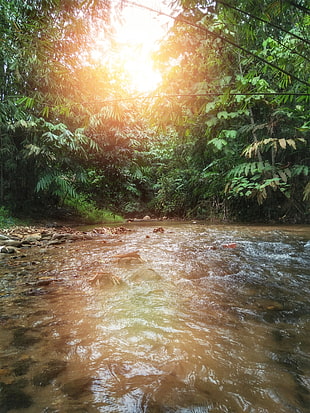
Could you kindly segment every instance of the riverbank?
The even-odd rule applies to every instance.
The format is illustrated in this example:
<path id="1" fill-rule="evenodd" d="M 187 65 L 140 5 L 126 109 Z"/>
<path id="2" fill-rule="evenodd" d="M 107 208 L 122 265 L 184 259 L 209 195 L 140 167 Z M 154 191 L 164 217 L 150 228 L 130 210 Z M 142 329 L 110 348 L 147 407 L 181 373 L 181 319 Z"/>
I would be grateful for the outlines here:
<path id="1" fill-rule="evenodd" d="M 109 227 L 103 227 L 95 228 L 90 231 L 80 231 L 68 226 L 57 226 L 49 228 L 38 226 L 18 226 L 4 229 L 0 229 L 0 258 L 2 254 L 16 254 L 25 248 L 29 248 L 34 246 L 43 248 L 47 248 L 52 246 L 75 241 L 93 239 L 100 236 L 105 235 L 121 234 L 132 230 L 123 226 Z"/>

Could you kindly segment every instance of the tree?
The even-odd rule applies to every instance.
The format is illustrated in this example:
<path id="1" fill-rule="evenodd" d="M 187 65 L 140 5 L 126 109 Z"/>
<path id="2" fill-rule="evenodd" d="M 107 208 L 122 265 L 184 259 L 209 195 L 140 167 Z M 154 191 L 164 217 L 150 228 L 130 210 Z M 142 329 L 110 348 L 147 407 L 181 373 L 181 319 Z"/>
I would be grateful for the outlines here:
<path id="1" fill-rule="evenodd" d="M 307 201 L 308 192 L 307 179 L 309 158 L 308 127 L 306 116 L 309 99 L 309 82 L 307 78 L 309 71 L 309 61 L 303 49 L 307 41 L 308 14 L 304 12 L 301 16 L 293 2 L 260 2 L 258 6 L 257 2 L 201 2 L 183 1 L 183 13 L 175 21 L 174 27 L 163 48 L 162 58 L 174 50 L 173 60 L 176 64 L 171 68 L 165 66 L 165 89 L 170 94 L 178 95 L 170 106 L 171 118 L 165 119 L 166 123 L 175 124 L 181 140 L 185 137 L 200 147 L 200 171 L 208 171 L 213 181 L 219 165 L 226 178 L 221 175 L 221 189 L 214 185 L 214 190 L 221 193 L 223 201 L 228 195 L 231 208 L 240 203 L 236 198 L 244 199 L 244 209 L 250 206 L 256 216 L 258 211 L 271 211 L 274 217 L 280 214 L 296 214 L 304 218 L 309 208 Z M 190 156 L 194 166 L 197 159 L 191 149 Z M 256 208 L 251 199 L 255 199 L 264 207 Z M 283 206 L 282 212 L 275 208 L 280 202 Z M 160 100 L 156 104 L 160 111 L 163 104 Z M 243 155 L 250 157 L 250 162 L 244 162 Z M 227 195 L 223 194 L 225 185 Z"/>
<path id="2" fill-rule="evenodd" d="M 89 101 L 93 98 L 92 92 L 96 89 L 101 98 L 107 94 L 105 85 L 101 82 L 98 92 L 98 84 L 91 84 L 88 56 L 90 45 L 93 40 L 91 33 L 97 29 L 105 31 L 108 39 L 110 3 L 96 0 L 69 0 L 63 3 L 56 0 L 18 1 L 7 1 L 1 0 L 0 9 L 2 48 L 0 53 L 1 89 L 0 137 L 1 141 L 0 164 L 0 201 L 20 210 L 27 202 L 32 203 L 39 200 L 37 195 L 50 194 L 61 199 L 69 193 L 73 195 L 78 176 L 82 177 L 81 168 L 82 157 L 87 160 L 88 153 L 95 150 L 96 144 L 84 133 L 98 103 Z"/>

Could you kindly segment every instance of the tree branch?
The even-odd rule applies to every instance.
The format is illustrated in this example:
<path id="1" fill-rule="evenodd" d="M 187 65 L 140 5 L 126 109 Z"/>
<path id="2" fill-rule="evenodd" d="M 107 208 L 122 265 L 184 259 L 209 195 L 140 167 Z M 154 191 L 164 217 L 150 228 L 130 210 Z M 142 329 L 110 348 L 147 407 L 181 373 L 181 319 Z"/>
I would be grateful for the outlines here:
<path id="1" fill-rule="evenodd" d="M 222 5 L 237 11 L 250 17 L 256 20 L 260 21 L 269 25 L 285 33 L 290 35 L 290 36 L 302 41 L 310 45 L 310 41 L 307 40 L 277 25 L 250 13 L 238 8 L 231 5 L 223 1 L 219 0 L 217 0 L 217 3 L 223 4 Z"/>

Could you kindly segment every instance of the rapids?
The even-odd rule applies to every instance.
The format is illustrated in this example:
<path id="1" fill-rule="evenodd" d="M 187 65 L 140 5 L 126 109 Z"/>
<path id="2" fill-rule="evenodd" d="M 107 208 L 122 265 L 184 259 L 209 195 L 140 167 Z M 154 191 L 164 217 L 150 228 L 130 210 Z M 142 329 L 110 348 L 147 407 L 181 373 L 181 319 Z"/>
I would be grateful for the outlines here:
<path id="1" fill-rule="evenodd" d="M 5 260 L 0 267 L 0 402 L 0 412 L 61 413 L 81 412 L 97 413 L 305 413 L 310 411 L 310 322 L 309 283 L 310 267 L 310 227 L 209 226 L 204 224 L 160 222 L 164 231 L 154 232 L 155 224 L 128 224 L 131 231 L 120 235 L 103 235 L 92 240 L 81 241 L 25 253 L 25 258 Z"/>

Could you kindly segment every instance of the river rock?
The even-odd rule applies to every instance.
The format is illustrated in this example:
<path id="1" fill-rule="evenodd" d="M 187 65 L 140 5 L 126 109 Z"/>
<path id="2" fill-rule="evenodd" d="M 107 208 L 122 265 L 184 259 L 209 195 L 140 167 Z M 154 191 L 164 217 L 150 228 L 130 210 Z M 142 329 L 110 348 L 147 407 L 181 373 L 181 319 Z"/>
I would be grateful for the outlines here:
<path id="1" fill-rule="evenodd" d="M 237 244 L 233 242 L 232 243 L 222 244 L 221 246 L 224 248 L 233 249 L 237 247 Z"/>
<path id="2" fill-rule="evenodd" d="M 22 359 L 17 361 L 13 364 L 13 372 L 15 376 L 21 376 L 26 374 L 29 370 L 31 366 L 34 362 L 32 358 L 29 357 L 29 358 Z"/>
<path id="3" fill-rule="evenodd" d="M 113 275 L 112 273 L 106 272 L 100 272 L 102 273 L 98 273 L 93 277 L 89 280 L 89 283 L 94 286 L 107 287 L 122 284 L 122 280 L 117 276 Z"/>
<path id="4" fill-rule="evenodd" d="M 9 237 L 3 234 L 0 234 L 0 240 L 2 241 L 11 239 Z"/>
<path id="5" fill-rule="evenodd" d="M 25 327 L 17 327 L 13 333 L 13 338 L 12 343 L 15 347 L 26 348 L 31 346 L 41 340 L 41 338 L 33 335 L 31 335 L 32 331 L 32 329 Z"/>
<path id="6" fill-rule="evenodd" d="M 62 391 L 69 396 L 73 398 L 78 398 L 80 394 L 88 390 L 92 380 L 90 377 L 83 377 L 76 379 L 69 382 L 62 386 Z"/>
<path id="7" fill-rule="evenodd" d="M 11 246 L 7 246 L 4 245 L 0 246 L 0 253 L 9 254 L 13 254 L 17 252 L 16 248 L 15 248 Z"/>
<path id="8" fill-rule="evenodd" d="M 142 269 L 135 272 L 132 277 L 131 280 L 135 282 L 157 281 L 161 279 L 160 273 L 159 275 L 155 270 L 147 268 L 146 269 Z"/>
<path id="9" fill-rule="evenodd" d="M 113 255 L 115 256 L 111 257 L 115 259 L 121 264 L 131 264 L 142 263 L 144 262 L 141 257 L 138 251 L 133 251 L 131 252 Z"/>
<path id="10" fill-rule="evenodd" d="M 158 228 L 154 228 L 153 231 L 155 233 L 164 233 L 164 228 L 162 227 L 156 227 Z"/>
<path id="11" fill-rule="evenodd" d="M 41 240 L 41 233 L 33 233 L 35 234 L 26 235 L 28 236 L 24 237 L 23 242 L 24 243 L 35 243 Z"/>
<path id="12" fill-rule="evenodd" d="M 48 363 L 43 369 L 41 373 L 36 374 L 33 379 L 33 383 L 35 386 L 39 386 L 44 387 L 51 383 L 58 375 L 66 369 L 67 364 L 65 361 L 59 360 L 52 360 L 48 362 Z"/>
<path id="13" fill-rule="evenodd" d="M 21 390 L 20 386 L 18 382 L 10 384 L 7 384 L 0 382 L 0 413 L 4 413 L 8 412 L 13 409 L 17 409 L 28 408 L 32 405 L 32 398 L 22 390 Z"/>
<path id="14" fill-rule="evenodd" d="M 20 247 L 22 246 L 22 242 L 19 240 L 10 239 L 6 240 L 4 240 L 3 239 L 2 244 L 6 246 L 16 247 Z"/>

